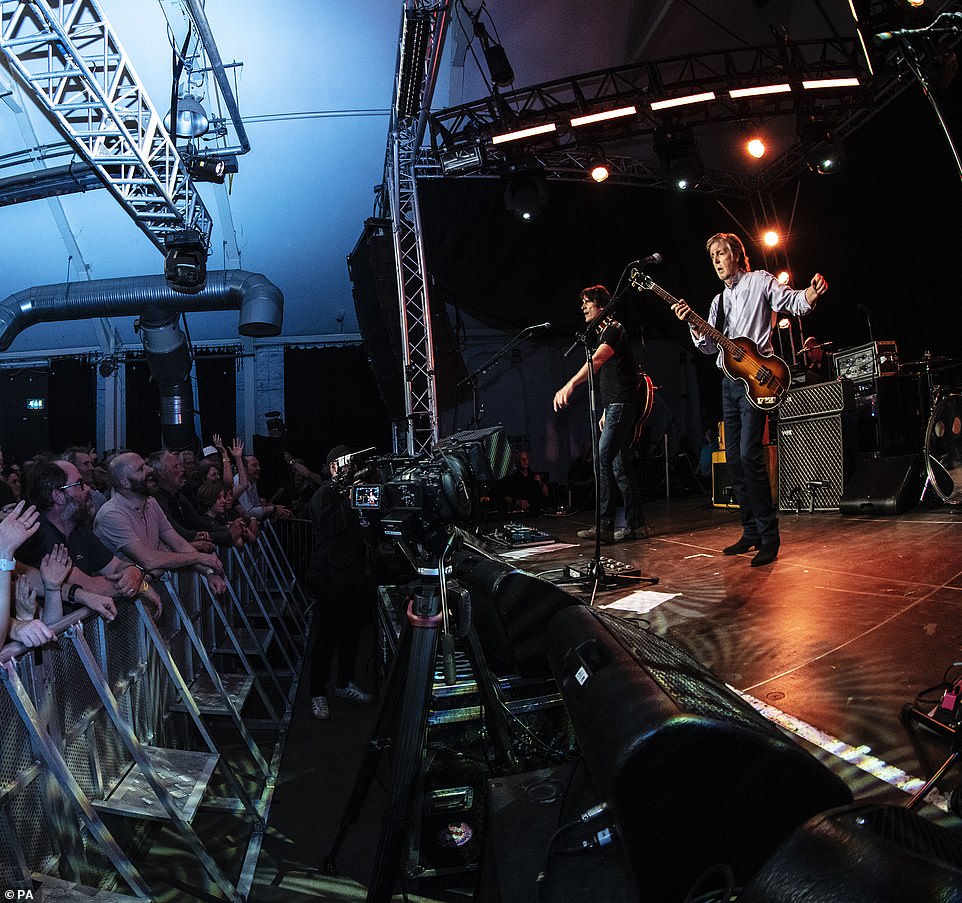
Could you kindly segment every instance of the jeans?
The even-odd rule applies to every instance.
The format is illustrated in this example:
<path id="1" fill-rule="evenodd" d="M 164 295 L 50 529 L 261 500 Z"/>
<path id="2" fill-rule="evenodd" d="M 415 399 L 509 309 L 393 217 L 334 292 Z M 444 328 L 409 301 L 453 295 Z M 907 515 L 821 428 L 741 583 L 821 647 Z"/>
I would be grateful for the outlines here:
<path id="1" fill-rule="evenodd" d="M 613 528 L 617 508 L 611 489 L 616 482 L 625 503 L 625 521 L 628 529 L 635 529 L 641 525 L 643 520 L 640 498 L 640 490 L 635 471 L 630 466 L 626 466 L 625 455 L 637 417 L 637 405 L 625 403 L 612 403 L 604 407 L 604 424 L 599 441 L 601 525 L 604 529 Z"/>
<path id="2" fill-rule="evenodd" d="M 725 376 L 722 388 L 723 416 L 725 427 L 725 454 L 735 496 L 739 505 L 743 535 L 762 544 L 778 543 L 779 539 L 777 511 L 773 503 L 769 479 L 763 456 L 762 443 L 767 415 L 752 405 L 748 399 L 743 384 Z"/>

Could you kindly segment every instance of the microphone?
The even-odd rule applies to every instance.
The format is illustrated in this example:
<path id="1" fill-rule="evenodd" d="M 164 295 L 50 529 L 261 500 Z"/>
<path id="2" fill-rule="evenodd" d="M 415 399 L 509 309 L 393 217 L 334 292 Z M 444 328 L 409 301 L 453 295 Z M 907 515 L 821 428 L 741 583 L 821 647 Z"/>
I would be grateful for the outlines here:
<path id="1" fill-rule="evenodd" d="M 653 264 L 660 264 L 663 258 L 660 253 L 656 252 L 634 263 L 642 267 Z"/>
<path id="2" fill-rule="evenodd" d="M 543 323 L 527 327 L 526 331 L 529 332 L 535 331 L 546 330 L 551 328 L 551 324 L 552 323 L 548 322 Z"/>

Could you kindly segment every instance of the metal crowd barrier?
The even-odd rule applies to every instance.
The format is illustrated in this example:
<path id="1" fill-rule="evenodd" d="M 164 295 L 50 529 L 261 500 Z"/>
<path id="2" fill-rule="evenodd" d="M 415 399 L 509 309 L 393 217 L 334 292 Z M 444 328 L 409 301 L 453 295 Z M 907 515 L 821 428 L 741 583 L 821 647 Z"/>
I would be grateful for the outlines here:
<path id="1" fill-rule="evenodd" d="M 114 893 L 113 899 L 151 899 L 153 890 L 142 874 L 152 852 L 151 833 L 158 822 L 177 835 L 199 868 L 193 878 L 210 891 L 232 901 L 244 901 L 252 884 L 309 634 L 309 608 L 285 549 L 269 524 L 253 548 L 231 549 L 224 557 L 229 589 L 220 598 L 213 593 L 207 578 L 191 572 L 168 573 L 156 586 L 163 600 L 163 612 L 155 620 L 140 601 L 119 604 L 117 618 L 109 623 L 83 608 L 52 625 L 57 640 L 35 651 L 11 642 L 0 651 L 0 724 L 0 888 L 17 891 L 56 885 L 59 899 L 90 899 L 90 888 Z M 199 810 L 228 813 L 244 823 L 221 836 L 203 838 L 192 824 Z"/>

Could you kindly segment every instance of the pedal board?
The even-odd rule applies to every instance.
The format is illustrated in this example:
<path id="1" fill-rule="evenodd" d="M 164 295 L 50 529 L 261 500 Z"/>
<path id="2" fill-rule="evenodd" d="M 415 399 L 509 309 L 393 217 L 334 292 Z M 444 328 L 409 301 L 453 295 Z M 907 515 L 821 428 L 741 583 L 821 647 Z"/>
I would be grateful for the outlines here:
<path id="1" fill-rule="evenodd" d="M 519 523 L 507 523 L 500 527 L 496 528 L 491 534 L 486 534 L 485 538 L 495 543 L 512 549 L 551 544 L 555 542 L 555 538 L 551 535 L 535 528 Z"/>
<path id="2" fill-rule="evenodd" d="M 606 578 L 613 579 L 620 577 L 640 577 L 642 572 L 638 567 L 619 561 L 602 556 L 600 562 Z M 564 574 L 567 579 L 578 580 L 593 577 L 593 559 L 584 564 L 568 565 L 564 566 Z"/>

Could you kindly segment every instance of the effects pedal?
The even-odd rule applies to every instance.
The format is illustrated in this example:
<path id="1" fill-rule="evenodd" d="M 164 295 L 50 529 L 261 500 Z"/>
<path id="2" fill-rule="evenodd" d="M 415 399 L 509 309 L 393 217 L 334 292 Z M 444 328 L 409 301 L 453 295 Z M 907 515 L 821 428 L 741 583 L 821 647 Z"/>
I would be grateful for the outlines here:
<path id="1" fill-rule="evenodd" d="M 487 534 L 486 538 L 495 543 L 511 548 L 519 548 L 551 544 L 555 542 L 555 538 L 551 535 L 535 528 L 519 523 L 507 523 L 500 527 L 495 529 L 493 533 Z"/>
<path id="2" fill-rule="evenodd" d="M 641 577 L 641 571 L 638 567 L 619 561 L 602 556 L 600 562 L 606 578 L 615 579 L 622 577 Z M 564 568 L 565 577 L 574 580 L 581 580 L 593 576 L 592 569 L 593 561 L 588 561 L 583 564 L 567 565 Z"/>

